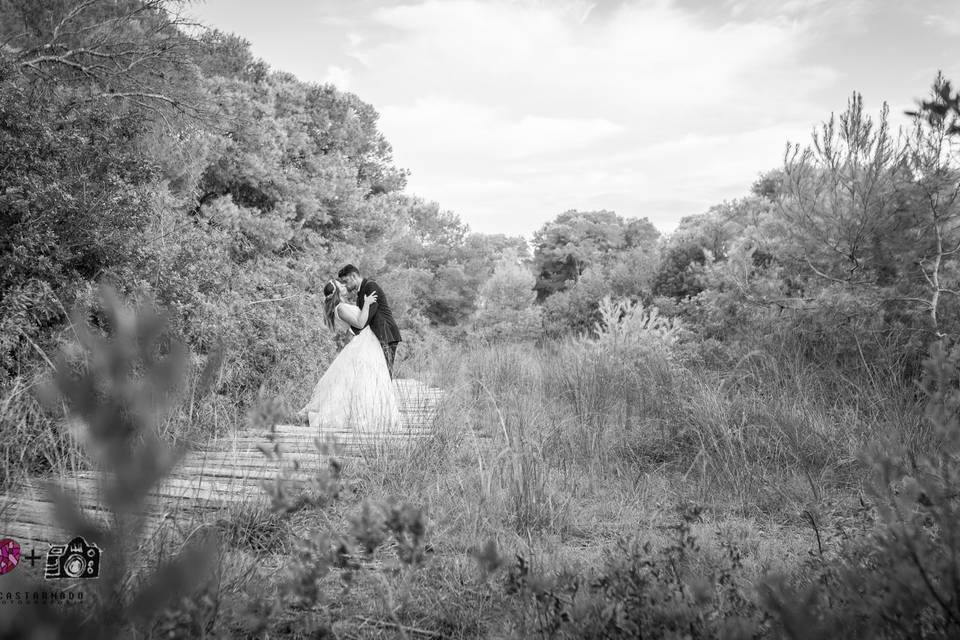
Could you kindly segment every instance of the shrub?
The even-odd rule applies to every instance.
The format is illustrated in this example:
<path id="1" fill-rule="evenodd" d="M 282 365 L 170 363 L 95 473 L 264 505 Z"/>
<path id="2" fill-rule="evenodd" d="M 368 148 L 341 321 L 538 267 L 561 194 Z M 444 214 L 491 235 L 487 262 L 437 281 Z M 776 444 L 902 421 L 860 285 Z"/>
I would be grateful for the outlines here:
<path id="1" fill-rule="evenodd" d="M 519 637 L 582 638 L 748 638 L 760 636 L 766 625 L 765 615 L 755 603 L 741 577 L 741 557 L 738 547 L 730 541 L 722 543 L 723 557 L 707 559 L 690 527 L 698 517 L 699 510 L 693 508 L 684 512 L 680 521 L 670 526 L 671 540 L 664 546 L 622 538 L 608 554 L 602 566 L 582 574 L 563 570 L 548 572 L 536 567 L 532 558 L 518 555 L 513 563 L 499 556 L 495 545 L 491 544 L 476 556 L 483 569 L 500 575 L 503 592 L 518 599 L 514 623 Z"/>
<path id="2" fill-rule="evenodd" d="M 638 303 L 616 302 L 604 297 L 598 308 L 600 319 L 594 327 L 595 338 L 581 337 L 557 342 L 548 350 L 545 385 L 551 396 L 548 403 L 560 417 L 558 439 L 560 446 L 559 456 L 568 459 L 609 461 L 612 456 L 628 454 L 650 447 L 653 440 L 664 439 L 681 400 L 687 374 L 675 360 L 672 349 L 682 335 L 682 327 L 678 321 L 660 316 L 656 308 L 646 309 Z"/>
<path id="3" fill-rule="evenodd" d="M 937 341 L 930 349 L 930 356 L 924 363 L 923 389 L 927 398 L 926 418 L 932 426 L 936 444 L 925 453 L 917 454 L 894 442 L 885 442 L 867 457 L 875 473 L 869 486 L 880 525 L 872 536 L 851 541 L 815 565 L 814 578 L 808 585 L 793 585 L 784 577 L 772 577 L 765 586 L 765 600 L 786 636 L 794 638 L 860 637 L 885 638 L 953 638 L 960 634 L 960 504 L 960 389 L 957 382 L 960 369 L 960 348 Z"/>
<path id="4" fill-rule="evenodd" d="M 518 342 L 529 342 L 539 337 L 541 330 L 541 311 L 539 307 L 534 306 L 536 295 L 534 288 L 536 280 L 534 275 L 524 266 L 508 258 L 498 263 L 489 279 L 481 286 L 479 294 L 479 308 L 474 317 L 474 325 L 479 336 L 495 342 L 511 341 Z"/>

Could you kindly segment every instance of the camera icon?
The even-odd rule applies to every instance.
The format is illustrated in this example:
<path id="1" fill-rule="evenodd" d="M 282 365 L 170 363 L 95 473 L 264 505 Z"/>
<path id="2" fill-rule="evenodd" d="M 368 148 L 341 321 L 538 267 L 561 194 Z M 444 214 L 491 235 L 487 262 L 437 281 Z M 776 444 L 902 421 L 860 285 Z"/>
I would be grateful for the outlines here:
<path id="1" fill-rule="evenodd" d="M 88 544 L 83 537 L 78 536 L 65 545 L 51 545 L 46 557 L 44 578 L 49 579 L 74 578 L 95 578 L 99 577 L 101 549 L 95 544 Z"/>

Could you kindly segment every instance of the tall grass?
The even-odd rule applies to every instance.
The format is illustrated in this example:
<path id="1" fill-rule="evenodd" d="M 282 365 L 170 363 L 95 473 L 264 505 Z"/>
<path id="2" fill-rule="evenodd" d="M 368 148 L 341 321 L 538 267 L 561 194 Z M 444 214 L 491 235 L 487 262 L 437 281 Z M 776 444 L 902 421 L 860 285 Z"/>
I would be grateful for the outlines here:
<path id="1" fill-rule="evenodd" d="M 61 478 L 74 474 L 78 471 L 95 469 L 95 465 L 71 428 L 68 408 L 60 401 L 43 402 L 43 390 L 55 370 L 44 365 L 43 369 L 8 380 L 0 392 L 0 491 L 14 489 L 24 477 L 40 475 Z M 243 423 L 244 412 L 228 393 L 202 393 L 201 389 L 207 387 L 219 388 L 220 366 L 212 367 L 209 380 L 201 379 L 204 362 L 195 358 L 184 370 L 184 379 L 178 382 L 178 395 L 158 418 L 154 427 L 157 434 L 164 441 L 177 444 L 199 444 L 216 435 L 232 431 Z M 66 344 L 62 350 L 68 366 L 79 370 L 89 366 L 85 354 Z M 219 353 L 213 353 L 210 360 L 219 366 Z"/>
<path id="2" fill-rule="evenodd" d="M 872 472 L 866 484 L 867 507 L 878 523 L 868 536 L 853 538 L 811 559 L 808 573 L 800 579 L 777 575 L 764 583 L 764 603 L 776 616 L 779 634 L 792 638 L 861 637 L 882 638 L 955 638 L 960 632 L 960 505 L 958 486 L 960 454 L 960 349 L 939 342 L 932 345 L 930 355 L 925 361 L 921 388 L 926 398 L 924 419 L 936 445 L 918 453 L 911 444 L 890 440 L 864 454 L 864 460 Z"/>
<path id="3" fill-rule="evenodd" d="M 346 462 L 336 459 L 305 492 L 280 495 L 273 513 L 256 507 L 231 512 L 210 528 L 202 523 L 155 541 L 150 569 L 163 566 L 163 548 L 177 551 L 193 536 L 219 539 L 211 574 L 187 573 L 141 612 L 129 610 L 130 597 L 96 610 L 117 617 L 114 630 L 139 620 L 155 635 L 212 635 L 219 624 L 235 635 L 281 637 L 366 629 L 384 634 L 467 637 L 634 637 L 639 633 L 700 637 L 764 637 L 791 630 L 791 616 L 837 616 L 830 598 L 854 598 L 854 591 L 815 591 L 800 611 L 790 603 L 822 585 L 862 575 L 861 561 L 888 568 L 887 578 L 911 567 L 901 545 L 897 562 L 881 562 L 894 543 L 844 554 L 842 572 L 827 569 L 841 551 L 816 511 L 830 493 L 856 498 L 872 465 L 857 455 L 870 443 L 888 442 L 916 452 L 926 443 L 953 441 L 918 411 L 914 392 L 898 379 L 870 372 L 861 380 L 827 374 L 797 356 L 748 353 L 723 371 L 696 365 L 684 328 L 643 307 L 607 302 L 593 334 L 537 346 L 516 344 L 444 345 L 405 360 L 403 376 L 440 383 L 446 392 L 428 438 Z M 912 483 L 899 478 L 902 533 L 910 533 L 927 570 L 931 559 L 950 569 L 948 550 L 935 541 L 949 539 L 955 496 L 936 482 L 950 466 L 926 465 Z M 184 424 L 211 419 L 197 400 L 174 403 L 171 412 L 150 423 L 151 436 L 165 442 L 186 442 Z M 939 613 L 922 607 L 922 573 L 913 572 L 900 607 L 915 604 L 944 629 L 952 630 L 948 572 L 938 572 L 932 593 L 945 598 Z M 757 530 L 788 522 L 801 543 L 774 540 L 758 552 Z M 772 558 L 788 566 L 784 584 L 773 583 L 764 601 L 750 587 L 763 583 Z M 192 374 L 178 389 L 187 393 L 218 382 L 215 374 Z M 125 581 L 132 594 L 150 590 L 150 570 Z M 316 371 L 283 389 L 308 394 Z M 273 402 L 263 414 L 264 425 L 282 417 L 282 407 Z M 161 464 L 132 486 L 143 487 L 167 466 Z M 252 565 L 270 558 L 277 568 L 259 573 Z M 939 511 L 912 511 L 924 499 Z M 807 542 L 818 552 L 803 565 Z M 75 623 L 56 616 L 61 631 Z M 835 620 L 824 629 L 847 628 Z M 151 392 L 152 401 L 171 397 Z"/>
<path id="4" fill-rule="evenodd" d="M 0 392 L 0 463 L 0 490 L 5 490 L 18 485 L 25 476 L 46 472 L 82 468 L 85 463 L 82 452 L 68 431 L 62 428 L 36 398 L 36 390 L 43 381 L 42 374 L 37 374 L 30 379 L 23 377 L 12 378 Z"/>
<path id="5" fill-rule="evenodd" d="M 870 443 L 893 436 L 916 443 L 923 440 L 924 423 L 911 388 L 898 378 L 865 373 L 862 386 L 840 395 L 824 389 L 836 381 L 802 360 L 802 354 L 776 358 L 760 353 L 746 354 L 734 367 L 720 373 L 687 365 L 683 327 L 650 309 L 606 302 L 594 335 L 555 341 L 539 348 L 509 344 L 482 345 L 464 354 L 458 375 L 447 379 L 460 400 L 458 420 L 495 439 L 502 468 L 501 480 L 513 513 L 528 511 L 526 505 L 556 504 L 546 497 L 555 477 L 606 477 L 656 469 L 670 470 L 695 488 L 693 496 L 762 516 L 818 492 L 825 485 L 844 489 L 856 485 L 865 470 L 857 455 Z M 539 460 L 539 466 L 527 465 L 527 460 Z"/>

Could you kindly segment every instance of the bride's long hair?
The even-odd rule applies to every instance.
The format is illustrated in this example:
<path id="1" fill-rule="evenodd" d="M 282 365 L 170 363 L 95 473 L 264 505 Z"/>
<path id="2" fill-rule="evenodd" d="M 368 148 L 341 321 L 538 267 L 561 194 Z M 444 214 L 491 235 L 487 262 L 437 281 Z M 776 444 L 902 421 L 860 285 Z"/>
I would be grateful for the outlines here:
<path id="1" fill-rule="evenodd" d="M 336 307 L 341 301 L 340 290 L 332 279 L 325 286 L 323 290 L 324 294 L 324 321 L 326 325 L 331 331 L 335 329 Z"/>

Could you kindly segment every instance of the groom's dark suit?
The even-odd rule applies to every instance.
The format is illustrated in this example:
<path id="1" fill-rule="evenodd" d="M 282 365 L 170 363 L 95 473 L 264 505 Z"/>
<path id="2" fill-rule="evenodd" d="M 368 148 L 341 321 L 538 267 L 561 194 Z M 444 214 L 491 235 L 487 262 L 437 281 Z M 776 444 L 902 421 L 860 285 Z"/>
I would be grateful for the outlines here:
<path id="1" fill-rule="evenodd" d="M 377 296 L 377 302 L 372 303 L 369 311 L 367 324 L 381 344 L 391 377 L 397 346 L 402 339 L 398 328 L 394 320 L 386 295 L 377 283 L 368 279 L 363 279 L 357 291 L 357 305 L 362 310 L 365 296 L 375 292 Z M 361 330 L 353 329 L 354 333 L 358 334 Z"/>

